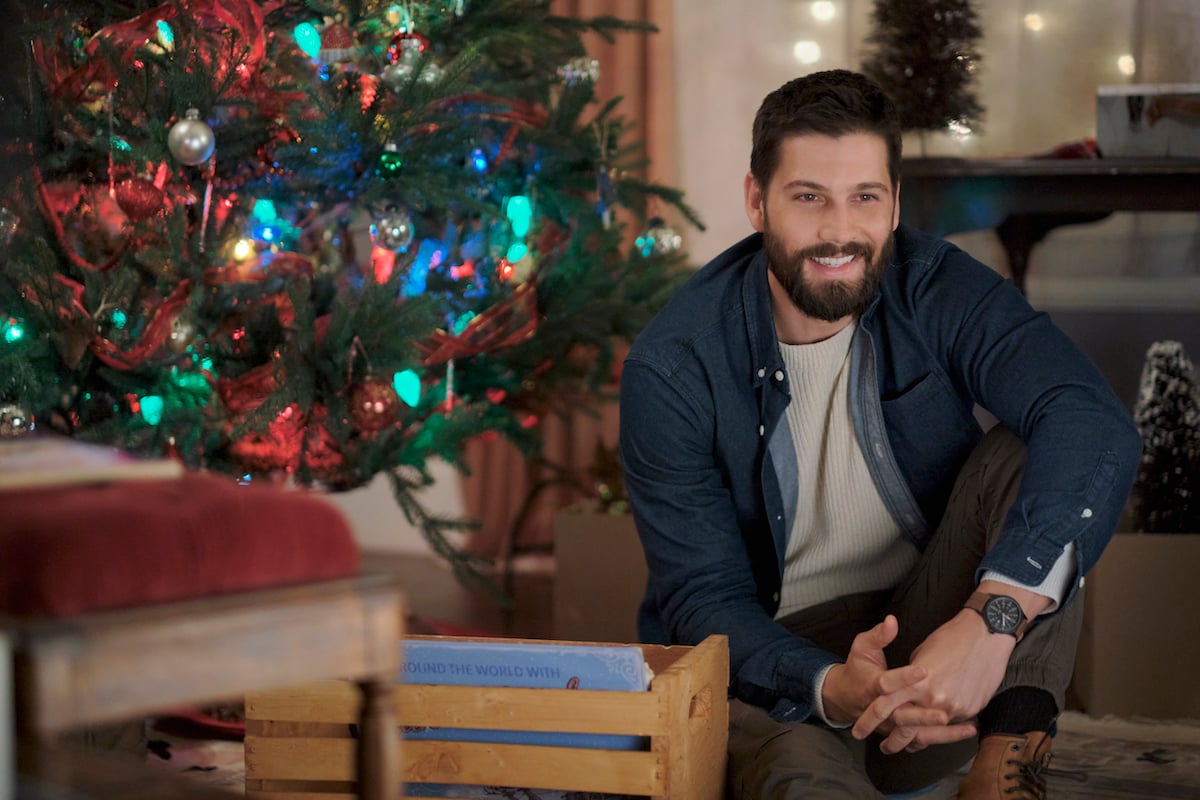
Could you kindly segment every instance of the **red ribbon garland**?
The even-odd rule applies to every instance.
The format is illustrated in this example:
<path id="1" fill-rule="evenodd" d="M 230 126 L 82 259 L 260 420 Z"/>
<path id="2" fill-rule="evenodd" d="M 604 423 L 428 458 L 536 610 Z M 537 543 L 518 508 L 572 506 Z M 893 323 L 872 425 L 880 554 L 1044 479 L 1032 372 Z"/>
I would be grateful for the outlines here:
<path id="1" fill-rule="evenodd" d="M 124 241 L 114 254 L 105 262 L 100 265 L 93 264 L 77 254 L 72 248 L 68 241 L 65 228 L 60 217 L 54 209 L 52 200 L 45 185 L 39 168 L 34 166 L 32 170 L 37 191 L 39 208 L 49 223 L 61 247 L 72 264 L 82 269 L 93 271 L 105 272 L 114 268 L 128 248 L 128 240 Z"/>
<path id="2" fill-rule="evenodd" d="M 454 359 L 472 356 L 514 345 L 532 335 L 537 326 L 537 300 L 533 282 L 519 286 L 509 298 L 493 306 L 474 318 L 459 335 L 453 335 L 443 331 L 436 331 L 427 340 L 414 344 L 423 355 L 421 366 L 430 367 Z"/>
<path id="3" fill-rule="evenodd" d="M 156 351 L 160 348 L 170 334 L 172 326 L 179 313 L 187 304 L 191 289 L 191 282 L 185 279 L 175 289 L 172 294 L 156 307 L 142 335 L 134 346 L 124 350 L 95 332 L 87 345 L 97 358 L 109 366 L 122 371 L 131 370 L 141 365 Z M 35 290 L 27 287 L 26 292 L 30 300 L 49 311 L 54 311 L 63 319 L 79 318 L 89 323 L 93 322 L 93 318 L 82 302 L 84 285 L 58 274 L 54 279 L 68 291 L 68 298 L 65 304 L 54 302 L 52 308 L 47 308 Z"/>

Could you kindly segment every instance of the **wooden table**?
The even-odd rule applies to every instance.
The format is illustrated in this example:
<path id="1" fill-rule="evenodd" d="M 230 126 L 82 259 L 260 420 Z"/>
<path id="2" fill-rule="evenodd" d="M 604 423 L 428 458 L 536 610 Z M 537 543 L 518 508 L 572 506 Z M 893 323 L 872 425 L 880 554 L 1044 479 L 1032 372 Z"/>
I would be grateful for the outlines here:
<path id="1" fill-rule="evenodd" d="M 1051 230 L 1061 225 L 1096 221 L 1118 211 L 1200 211 L 1200 159 L 976 159 L 933 158 L 904 160 L 902 168 L 901 221 L 925 231 L 942 236 L 961 231 L 995 229 L 1006 252 L 1014 283 L 1023 291 L 1031 250 Z"/>
<path id="2" fill-rule="evenodd" d="M 241 698 L 246 692 L 301 684 L 325 678 L 347 678 L 357 682 L 362 698 L 358 760 L 360 797 L 375 800 L 397 797 L 400 791 L 399 742 L 394 713 L 394 687 L 399 668 L 399 641 L 403 632 L 404 604 L 399 580 L 391 576 L 367 575 L 353 578 L 99 613 L 57 621 L 3 621 L 13 653 L 19 774 L 29 776 L 21 791 L 64 770 L 61 757 L 49 774 L 37 755 L 45 748 L 54 746 L 56 735 L 85 725 L 134 719 L 183 705 Z"/>

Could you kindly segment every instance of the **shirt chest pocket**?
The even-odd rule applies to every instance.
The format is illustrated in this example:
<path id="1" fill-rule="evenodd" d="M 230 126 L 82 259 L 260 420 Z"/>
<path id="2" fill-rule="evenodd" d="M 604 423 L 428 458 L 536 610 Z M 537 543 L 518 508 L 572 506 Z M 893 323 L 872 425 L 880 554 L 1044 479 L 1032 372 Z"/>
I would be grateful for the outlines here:
<path id="1" fill-rule="evenodd" d="M 899 462 L 906 465 L 909 479 L 918 483 L 939 479 L 948 465 L 956 465 L 980 436 L 979 424 L 946 380 L 931 371 L 896 395 L 882 398 L 881 405 L 888 437 Z"/>

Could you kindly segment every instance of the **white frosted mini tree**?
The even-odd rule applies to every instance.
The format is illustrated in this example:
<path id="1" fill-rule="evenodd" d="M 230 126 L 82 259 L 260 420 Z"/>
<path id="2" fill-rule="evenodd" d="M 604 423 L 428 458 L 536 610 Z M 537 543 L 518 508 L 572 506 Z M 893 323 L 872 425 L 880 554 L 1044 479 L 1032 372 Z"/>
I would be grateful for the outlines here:
<path id="1" fill-rule="evenodd" d="M 1134 414 L 1135 422 L 1143 438 L 1144 451 L 1132 494 L 1132 514 L 1134 531 L 1159 533 L 1200 532 L 1200 384 L 1195 367 L 1178 341 L 1162 341 L 1153 343 L 1147 353 Z"/>

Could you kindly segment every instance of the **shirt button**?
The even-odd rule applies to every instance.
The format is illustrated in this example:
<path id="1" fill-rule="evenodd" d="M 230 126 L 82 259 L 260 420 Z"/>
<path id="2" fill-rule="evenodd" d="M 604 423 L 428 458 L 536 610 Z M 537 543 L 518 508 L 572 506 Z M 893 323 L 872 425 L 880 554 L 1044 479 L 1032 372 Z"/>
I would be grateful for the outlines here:
<path id="1" fill-rule="evenodd" d="M 784 374 L 782 370 L 777 370 L 773 376 L 776 381 L 782 381 L 784 378 Z"/>
<path id="2" fill-rule="evenodd" d="M 1093 511 L 1089 508 L 1085 508 L 1081 513 L 1081 517 L 1085 519 L 1091 518 L 1093 515 Z"/>
<path id="3" fill-rule="evenodd" d="M 765 435 L 765 426 L 761 425 L 759 427 L 759 433 L 760 437 Z"/>
<path id="4" fill-rule="evenodd" d="M 766 373 L 766 369 L 764 368 L 760 368 L 757 374 L 759 378 L 760 378 L 764 377 Z"/>
<path id="5" fill-rule="evenodd" d="M 778 602 L 780 598 L 779 592 L 775 592 L 772 596 L 772 601 L 774 602 Z"/>

